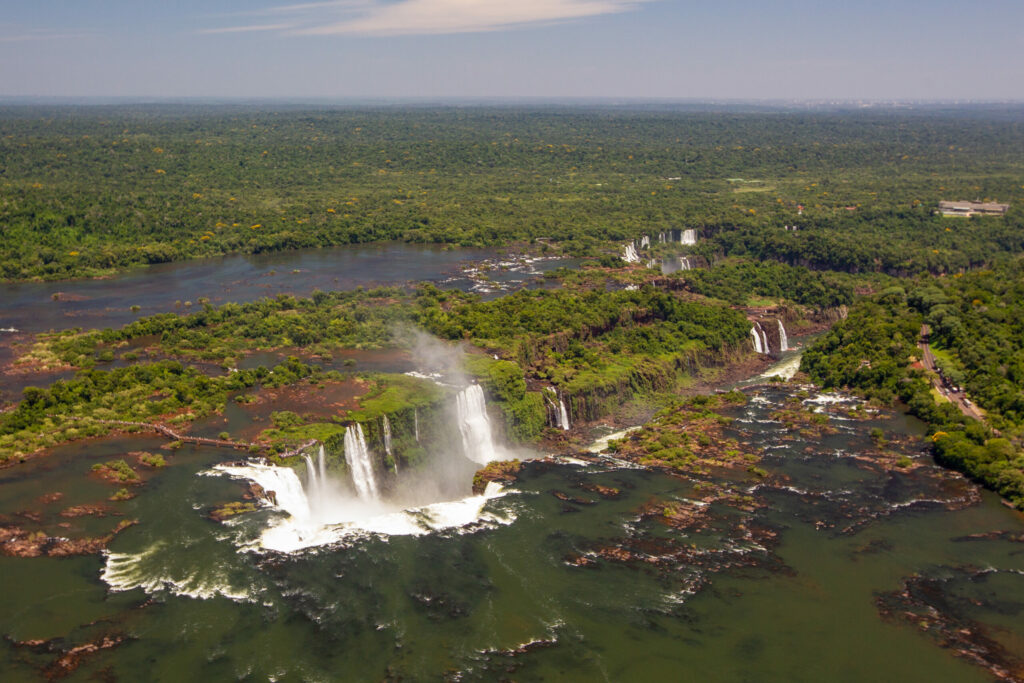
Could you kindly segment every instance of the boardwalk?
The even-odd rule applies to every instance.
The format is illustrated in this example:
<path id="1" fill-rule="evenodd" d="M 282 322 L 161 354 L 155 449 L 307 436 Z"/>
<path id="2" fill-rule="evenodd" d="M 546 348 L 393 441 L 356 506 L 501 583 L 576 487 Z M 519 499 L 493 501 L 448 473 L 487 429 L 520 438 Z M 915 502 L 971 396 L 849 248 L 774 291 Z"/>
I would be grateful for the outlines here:
<path id="1" fill-rule="evenodd" d="M 155 431 L 173 440 L 193 444 L 237 449 L 252 452 L 266 451 L 266 446 L 256 443 L 216 439 L 181 434 L 164 425 L 153 423 L 113 420 L 106 420 L 94 418 L 50 415 L 54 418 L 97 422 L 95 423 L 127 427 L 134 427 L 150 431 Z M 295 457 L 307 449 L 320 443 L 316 439 L 312 439 L 283 453 L 277 454 L 279 458 Z"/>

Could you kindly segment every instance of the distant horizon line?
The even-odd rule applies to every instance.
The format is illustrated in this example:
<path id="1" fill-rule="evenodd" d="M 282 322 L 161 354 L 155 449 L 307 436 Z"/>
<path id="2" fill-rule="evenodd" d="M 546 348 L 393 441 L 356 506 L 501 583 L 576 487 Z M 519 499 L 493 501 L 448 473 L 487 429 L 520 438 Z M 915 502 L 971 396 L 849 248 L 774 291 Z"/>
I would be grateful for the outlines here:
<path id="1" fill-rule="evenodd" d="M 642 105 L 703 105 L 707 106 L 744 105 L 807 108 L 832 106 L 881 107 L 950 106 L 1024 106 L 1024 99 L 954 98 L 938 99 L 916 98 L 835 98 L 821 97 L 799 98 L 687 97 L 548 96 L 347 96 L 343 97 L 265 96 L 222 96 L 68 95 L 0 95 L 0 105 L 16 104 L 119 105 L 180 104 L 237 105 L 271 104 L 276 105 L 400 105 L 404 104 L 429 105 L 500 104 L 592 105 L 615 106 Z"/>

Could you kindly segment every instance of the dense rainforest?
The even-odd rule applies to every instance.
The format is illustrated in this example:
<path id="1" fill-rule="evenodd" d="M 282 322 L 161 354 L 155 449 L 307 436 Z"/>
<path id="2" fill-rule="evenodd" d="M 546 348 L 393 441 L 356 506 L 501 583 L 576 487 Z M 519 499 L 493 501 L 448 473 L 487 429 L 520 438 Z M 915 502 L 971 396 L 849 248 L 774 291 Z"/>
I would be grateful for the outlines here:
<path id="1" fill-rule="evenodd" d="M 991 264 L 1000 254 L 1024 250 L 1024 132 L 1017 117 L 1004 109 L 816 112 L 526 108 L 322 109 L 156 106 L 53 108 L 7 106 L 0 109 L 0 279 L 87 277 L 141 265 L 230 253 L 254 253 L 384 240 L 461 245 L 491 245 L 542 241 L 546 248 L 591 256 L 614 251 L 613 243 L 670 228 L 694 227 L 706 238 L 696 251 L 710 260 L 737 255 L 851 272 L 938 273 Z M 951 223 L 933 214 L 939 199 L 994 199 L 1015 205 L 1007 219 L 977 218 Z"/>

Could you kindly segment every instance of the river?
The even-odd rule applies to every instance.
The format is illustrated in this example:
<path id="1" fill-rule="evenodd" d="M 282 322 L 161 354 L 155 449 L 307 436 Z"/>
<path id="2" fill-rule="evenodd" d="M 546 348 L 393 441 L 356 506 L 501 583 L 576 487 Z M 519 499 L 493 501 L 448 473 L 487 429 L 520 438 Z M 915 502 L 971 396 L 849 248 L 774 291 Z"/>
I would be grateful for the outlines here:
<path id="1" fill-rule="evenodd" d="M 287 517 L 269 504 L 219 524 L 206 517 L 212 506 L 240 498 L 240 481 L 215 467 L 226 455 L 214 449 L 184 446 L 133 500 L 111 505 L 107 517 L 61 515 L 76 506 L 102 500 L 116 488 L 87 476 L 93 464 L 134 451 L 158 452 L 161 439 L 122 437 L 65 445 L 48 456 L 0 471 L 3 521 L 34 529 L 64 525 L 68 535 L 103 534 L 122 518 L 139 523 L 117 535 L 104 556 L 1 558 L 0 667 L 6 681 L 61 677 L 71 680 L 477 680 L 623 681 L 677 679 L 784 681 L 990 681 L 998 668 L 1014 681 L 1024 676 L 1024 519 L 990 494 L 931 462 L 918 421 L 898 413 L 853 418 L 850 398 L 790 385 L 748 387 L 749 403 L 730 409 L 727 436 L 762 454 L 763 481 L 712 473 L 685 476 L 641 469 L 607 456 L 593 461 L 565 458 L 529 464 L 498 496 L 472 497 L 467 479 L 445 503 L 463 505 L 445 524 L 429 506 L 401 513 L 403 525 L 354 525 L 287 553 L 267 547 L 265 535 Z M 372 248 L 346 257 L 354 273 L 330 275 L 329 253 L 277 255 L 281 262 L 226 258 L 228 273 L 200 275 L 212 264 L 184 264 L 102 281 L 16 286 L 18 322 L 28 330 L 65 325 L 79 303 L 85 319 L 116 325 L 132 301 L 153 311 L 183 297 L 249 298 L 276 291 L 304 293 L 345 276 L 346 282 L 385 283 L 389 272 L 411 280 L 422 275 L 379 265 L 406 253 L 409 268 L 435 258 L 433 281 L 456 277 L 465 252 Z M 701 510 L 699 524 L 679 527 L 648 511 L 660 505 L 697 506 L 699 489 L 711 485 L 730 491 L 744 504 L 713 503 Z M 793 406 L 814 407 L 827 415 L 827 429 L 790 430 L 772 412 Z M 906 455 L 910 466 L 890 467 L 869 458 L 876 426 Z M 31 304 L 57 290 L 87 295 L 31 320 Z M 231 403 L 230 429 L 244 431 L 245 411 Z M 263 277 L 274 282 L 269 290 L 252 290 Z"/>
<path id="2" fill-rule="evenodd" d="M 1021 517 L 958 476 L 934 466 L 920 444 L 911 450 L 916 469 L 891 471 L 856 457 L 870 448 L 868 431 L 880 426 L 892 440 L 921 433 L 921 425 L 901 414 L 853 421 L 834 409 L 829 416 L 836 433 L 814 437 L 788 431 L 769 414 L 797 394 L 798 388 L 753 389 L 751 403 L 735 410 L 731 436 L 764 451 L 765 485 L 737 489 L 763 506 L 747 512 L 713 504 L 704 526 L 679 531 L 637 511 L 652 501 L 692 501 L 698 480 L 619 465 L 615 460 L 530 465 L 504 495 L 481 501 L 473 522 L 419 534 L 357 531 L 291 554 L 259 549 L 258 538 L 280 515 L 269 507 L 218 525 L 204 516 L 212 504 L 238 497 L 238 482 L 211 470 L 223 453 L 184 447 L 137 499 L 121 504 L 120 513 L 141 522 L 112 541 L 108 557 L 0 559 L 0 573 L 9 589 L 0 596 L 0 631 L 9 638 L 0 649 L 0 666 L 20 680 L 51 665 L 57 654 L 13 642 L 61 638 L 60 647 L 116 634 L 125 641 L 82 662 L 72 681 L 107 672 L 124 679 L 171 680 L 185 679 L 364 680 L 494 680 L 512 667 L 518 680 L 645 680 L 689 675 L 710 680 L 986 681 L 986 671 L 940 647 L 937 633 L 897 618 L 882 618 L 881 603 L 894 601 L 908 580 L 934 579 L 933 606 L 958 629 L 974 629 L 1002 647 L 1002 658 L 1022 656 L 1024 584 L 1018 536 L 1024 533 Z M 13 509 L 34 509 L 44 517 L 94 498 L 104 485 L 82 478 L 93 463 L 126 451 L 157 448 L 156 439 L 134 438 L 65 446 L 52 455 L 0 473 L 0 483 Z M 805 404 L 836 407 L 849 399 L 809 394 Z M 58 504 L 40 504 L 40 496 L 58 490 L 67 494 Z M 621 494 L 608 499 L 592 493 L 594 483 Z M 88 517 L 71 520 L 74 526 L 106 523 Z"/>
<path id="3" fill-rule="evenodd" d="M 284 294 L 306 297 L 316 290 L 341 290 L 430 282 L 442 287 L 473 291 L 487 299 L 521 287 L 533 287 L 539 275 L 561 266 L 574 267 L 578 259 L 525 256 L 496 249 L 463 249 L 395 243 L 375 243 L 317 249 L 229 256 L 154 265 L 100 279 L 48 282 L 0 283 L 0 368 L 14 358 L 14 343 L 27 344 L 36 333 L 79 327 L 84 329 L 119 327 L 144 316 L 171 311 L 182 313 L 198 308 L 202 299 L 214 304 L 251 301 L 263 297 Z M 15 400 L 24 384 L 36 382 L 32 377 L 12 378 L 0 390 L 0 399 Z M 40 378 L 43 382 L 72 374 Z"/>

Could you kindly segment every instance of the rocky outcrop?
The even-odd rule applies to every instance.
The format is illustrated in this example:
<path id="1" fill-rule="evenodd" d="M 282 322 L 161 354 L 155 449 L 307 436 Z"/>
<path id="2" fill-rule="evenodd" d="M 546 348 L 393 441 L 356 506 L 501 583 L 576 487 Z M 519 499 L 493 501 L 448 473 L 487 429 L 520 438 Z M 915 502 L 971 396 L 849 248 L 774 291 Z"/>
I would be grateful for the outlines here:
<path id="1" fill-rule="evenodd" d="M 30 532 L 15 526 L 0 527 L 0 552 L 8 556 L 21 557 L 62 557 L 100 553 L 118 533 L 137 523 L 137 520 L 123 520 L 106 536 L 75 539 L 51 536 L 42 531 Z"/>
<path id="2" fill-rule="evenodd" d="M 524 464 L 518 460 L 500 461 L 490 463 L 474 474 L 472 490 L 475 495 L 480 495 L 484 493 L 488 483 L 495 482 L 506 484 L 516 481 L 519 473 Z"/>

